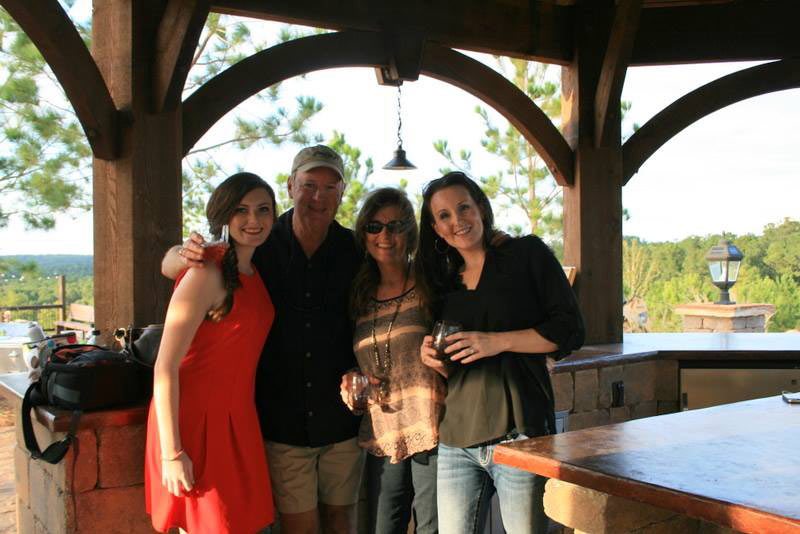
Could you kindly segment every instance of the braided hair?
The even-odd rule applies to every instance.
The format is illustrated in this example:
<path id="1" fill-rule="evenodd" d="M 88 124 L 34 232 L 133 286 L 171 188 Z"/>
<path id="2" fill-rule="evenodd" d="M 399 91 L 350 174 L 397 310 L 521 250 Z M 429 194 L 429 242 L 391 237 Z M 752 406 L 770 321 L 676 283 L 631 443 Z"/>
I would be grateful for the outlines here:
<path id="1" fill-rule="evenodd" d="M 212 236 L 217 240 L 221 239 L 222 226 L 228 224 L 244 196 L 254 189 L 262 188 L 266 190 L 272 201 L 274 222 L 277 221 L 277 210 L 275 194 L 269 184 L 257 175 L 249 172 L 240 172 L 230 176 L 221 183 L 213 192 L 206 207 L 206 214 Z M 239 278 L 238 261 L 234 240 L 228 237 L 229 245 L 221 261 L 220 265 L 226 296 L 220 306 L 208 312 L 207 319 L 217 322 L 230 312 L 233 306 L 234 292 L 242 285 Z"/>

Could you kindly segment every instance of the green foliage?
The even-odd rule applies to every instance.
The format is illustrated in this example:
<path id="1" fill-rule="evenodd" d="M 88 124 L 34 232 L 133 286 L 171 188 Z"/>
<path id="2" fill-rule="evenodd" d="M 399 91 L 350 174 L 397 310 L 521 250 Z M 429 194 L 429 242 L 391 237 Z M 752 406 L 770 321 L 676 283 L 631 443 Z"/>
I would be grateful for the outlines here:
<path id="1" fill-rule="evenodd" d="M 204 213 L 205 203 L 213 188 L 226 176 L 242 170 L 254 171 L 276 184 L 280 211 L 290 206 L 285 191 L 286 174 L 267 176 L 258 168 L 229 167 L 222 163 L 222 156 L 233 148 L 244 153 L 251 149 L 282 145 L 286 143 L 302 146 L 320 142 L 323 136 L 309 131 L 309 122 L 323 108 L 323 104 L 311 96 L 297 96 L 291 107 L 281 105 L 281 86 L 277 83 L 254 96 L 262 105 L 258 113 L 238 111 L 232 120 L 233 128 L 231 135 L 210 145 L 196 147 L 185 157 L 182 174 L 184 199 L 183 210 L 183 232 L 206 228 L 206 219 Z M 186 95 L 224 70 L 251 55 L 269 47 L 271 43 L 256 39 L 247 24 L 216 13 L 210 13 L 194 57 L 185 91 Z M 302 31 L 287 27 L 280 31 L 278 43 L 310 35 L 313 31 Z M 289 161 L 283 166 L 288 168 Z"/>
<path id="2" fill-rule="evenodd" d="M 762 235 L 737 236 L 730 234 L 702 237 L 692 236 L 678 242 L 644 243 L 635 238 L 626 238 L 623 244 L 623 283 L 627 300 L 637 296 L 645 298 L 649 315 L 648 330 L 652 332 L 677 332 L 682 330 L 682 319 L 672 311 L 679 304 L 697 302 L 712 302 L 719 298 L 719 291 L 711 282 L 705 257 L 710 248 L 722 238 L 732 240 L 743 252 L 744 258 L 736 285 L 731 289 L 731 297 L 738 303 L 768 303 L 776 306 L 776 312 L 767 325 L 770 332 L 777 332 L 800 328 L 800 222 L 786 219 L 780 225 L 771 224 L 765 227 Z"/>
<path id="3" fill-rule="evenodd" d="M 561 191 L 539 155 L 518 130 L 508 123 L 501 127 L 493 123 L 486 108 L 479 106 L 474 111 L 480 116 L 485 128 L 481 144 L 485 151 L 498 159 L 504 167 L 489 175 L 477 177 L 488 197 L 499 202 L 502 209 L 522 212 L 527 220 L 527 226 L 513 225 L 504 229 L 513 235 L 535 233 L 544 237 L 549 242 L 559 242 L 562 234 Z M 519 59 L 496 57 L 497 62 L 504 74 L 518 87 L 551 119 L 557 120 L 561 112 L 560 86 L 546 79 L 548 66 Z M 452 167 L 443 169 L 443 173 L 455 169 L 471 173 L 471 153 L 463 149 L 454 154 L 445 139 L 434 142 L 434 149 L 445 158 Z"/>
<path id="4" fill-rule="evenodd" d="M 91 205 L 90 175 L 91 171 L 91 152 L 84 134 L 55 77 L 34 45 L 5 10 L 0 10 L 0 135 L 0 226 L 6 226 L 11 218 L 20 218 L 27 228 L 52 229 L 55 223 L 55 215 L 88 209 Z M 86 41 L 90 38 L 87 26 L 78 24 L 77 28 Z"/>

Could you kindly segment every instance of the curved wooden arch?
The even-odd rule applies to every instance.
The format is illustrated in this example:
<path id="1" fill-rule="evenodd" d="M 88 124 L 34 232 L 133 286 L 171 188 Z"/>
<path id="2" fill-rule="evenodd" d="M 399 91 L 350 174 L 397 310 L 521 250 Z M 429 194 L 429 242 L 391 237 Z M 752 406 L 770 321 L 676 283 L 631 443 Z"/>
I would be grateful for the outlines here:
<path id="1" fill-rule="evenodd" d="M 753 97 L 777 91 L 800 87 L 800 59 L 788 59 L 755 66 L 727 75 L 711 82 L 681 97 L 653 117 L 628 139 L 623 146 L 623 185 L 627 183 L 649 157 L 675 135 L 696 121 L 731 104 Z"/>
<path id="2" fill-rule="evenodd" d="M 345 31 L 302 38 L 277 45 L 247 58 L 211 79 L 186 99 L 183 108 L 183 149 L 185 155 L 210 127 L 240 103 L 265 88 L 289 78 L 318 70 L 345 67 L 389 67 L 391 54 L 382 35 L 374 32 Z M 483 64 L 450 49 L 433 43 L 425 43 L 420 73 L 451 84 L 476 96 L 497 110 L 513 124 L 537 150 L 550 169 L 559 184 L 568 185 L 572 183 L 574 165 L 572 151 L 558 130 L 544 113 L 519 89 L 499 74 Z"/>
<path id="3" fill-rule="evenodd" d="M 33 42 L 53 71 L 63 88 L 84 130 L 95 157 L 106 160 L 116 159 L 118 152 L 118 112 L 105 82 L 94 60 L 75 27 L 57 0 L 3 0 L 2 5 Z"/>

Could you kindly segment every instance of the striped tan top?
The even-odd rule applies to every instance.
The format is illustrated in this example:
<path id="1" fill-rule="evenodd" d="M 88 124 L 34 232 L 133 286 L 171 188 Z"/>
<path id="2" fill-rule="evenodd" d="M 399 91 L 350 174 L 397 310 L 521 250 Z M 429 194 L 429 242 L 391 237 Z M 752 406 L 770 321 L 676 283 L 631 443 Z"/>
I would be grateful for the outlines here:
<path id="1" fill-rule="evenodd" d="M 400 307 L 392 329 L 390 338 L 391 360 L 389 374 L 388 401 L 382 405 L 371 403 L 368 412 L 363 416 L 358 439 L 359 445 L 375 456 L 388 456 L 394 464 L 417 453 L 433 449 L 438 443 L 438 426 L 445 395 L 445 386 L 441 376 L 420 362 L 419 349 L 423 338 L 430 329 L 421 312 L 416 291 L 412 288 L 399 297 L 383 301 L 373 301 L 374 309 L 357 320 L 354 336 L 354 351 L 362 372 L 377 376 L 382 375 L 376 366 L 372 333 L 373 317 L 378 317 L 375 321 L 375 335 L 381 358 L 386 359 L 387 328 L 399 303 Z"/>

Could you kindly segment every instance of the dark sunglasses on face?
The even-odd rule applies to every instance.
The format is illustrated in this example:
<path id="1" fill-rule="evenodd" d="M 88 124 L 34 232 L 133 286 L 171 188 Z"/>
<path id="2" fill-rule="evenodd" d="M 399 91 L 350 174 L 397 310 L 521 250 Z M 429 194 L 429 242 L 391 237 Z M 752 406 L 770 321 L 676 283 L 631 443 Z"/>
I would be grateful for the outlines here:
<path id="1" fill-rule="evenodd" d="M 409 221 L 403 220 L 394 220 L 387 223 L 383 223 L 378 221 L 372 221 L 367 223 L 364 228 L 367 233 L 374 234 L 378 234 L 383 230 L 384 226 L 390 234 L 400 233 L 405 231 L 410 226 Z"/>

